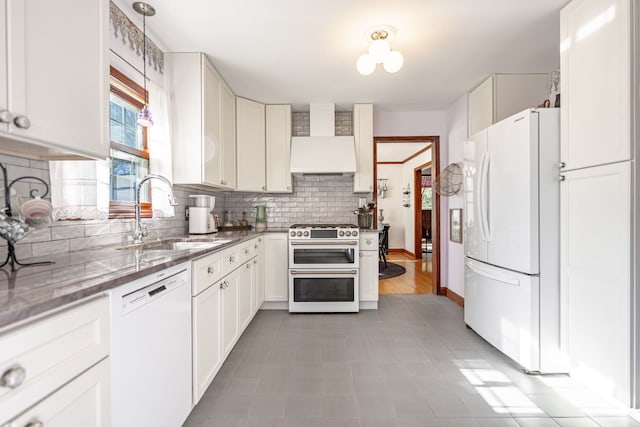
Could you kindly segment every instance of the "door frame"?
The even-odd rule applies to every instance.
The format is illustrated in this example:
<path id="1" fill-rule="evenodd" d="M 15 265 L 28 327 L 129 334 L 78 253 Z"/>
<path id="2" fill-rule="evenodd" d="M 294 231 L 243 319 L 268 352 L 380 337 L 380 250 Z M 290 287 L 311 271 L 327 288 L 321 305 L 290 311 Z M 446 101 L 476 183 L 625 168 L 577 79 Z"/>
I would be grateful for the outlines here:
<path id="1" fill-rule="evenodd" d="M 403 143 L 411 142 L 418 143 L 430 142 L 432 144 L 427 148 L 432 150 L 431 162 L 432 170 L 432 179 L 435 179 L 439 171 L 440 161 L 440 141 L 439 136 L 374 136 L 373 141 L 373 202 L 377 204 L 377 142 L 394 143 L 392 142 Z M 437 296 L 442 294 L 441 286 L 440 245 L 440 212 L 441 206 L 440 195 L 434 192 L 434 210 L 435 232 L 432 241 L 432 286 Z M 419 221 L 416 212 L 418 205 L 416 202 L 416 195 L 421 202 L 421 194 L 418 193 L 415 183 L 415 168 L 414 171 L 414 256 L 417 260 L 421 253 L 421 211 Z M 374 212 L 373 224 L 377 224 L 377 208 Z M 424 150 L 404 160 L 407 161 L 424 151 Z M 420 223 L 420 229 L 415 225 Z"/>

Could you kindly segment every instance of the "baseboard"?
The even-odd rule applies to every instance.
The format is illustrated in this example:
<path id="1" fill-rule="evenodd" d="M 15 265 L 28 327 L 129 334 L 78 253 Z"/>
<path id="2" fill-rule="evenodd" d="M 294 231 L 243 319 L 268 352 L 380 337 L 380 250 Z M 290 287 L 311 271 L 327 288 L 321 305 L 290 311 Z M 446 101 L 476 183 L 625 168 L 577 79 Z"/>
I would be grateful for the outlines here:
<path id="1" fill-rule="evenodd" d="M 406 255 L 411 257 L 415 257 L 414 253 L 407 250 L 403 248 L 389 248 L 388 251 L 390 253 L 402 253 Z"/>
<path id="2" fill-rule="evenodd" d="M 288 301 L 265 301 L 260 308 L 262 310 L 288 310 Z"/>
<path id="3" fill-rule="evenodd" d="M 458 294 L 451 290 L 447 288 L 441 288 L 440 290 L 440 294 L 447 297 L 457 304 L 462 307 L 464 307 L 464 298 Z"/>
<path id="4" fill-rule="evenodd" d="M 359 305 L 360 310 L 377 310 L 378 308 L 378 302 L 376 301 L 361 301 L 360 300 Z"/>

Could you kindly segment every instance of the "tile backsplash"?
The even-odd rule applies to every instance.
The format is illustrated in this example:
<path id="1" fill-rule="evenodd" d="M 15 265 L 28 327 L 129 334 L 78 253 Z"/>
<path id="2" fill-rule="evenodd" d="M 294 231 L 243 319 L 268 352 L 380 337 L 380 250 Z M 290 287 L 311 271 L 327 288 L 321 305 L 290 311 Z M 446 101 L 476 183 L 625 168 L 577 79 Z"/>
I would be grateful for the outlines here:
<path id="1" fill-rule="evenodd" d="M 267 227 L 272 228 L 285 228 L 295 223 L 358 223 L 354 213 L 360 197 L 371 199 L 371 194 L 353 194 L 353 177 L 334 175 L 309 175 L 294 178 L 294 192 L 289 194 L 217 192 L 208 192 L 174 185 L 174 193 L 179 204 L 173 218 L 156 218 L 148 220 L 150 233 L 148 239 L 187 234 L 188 222 L 185 218 L 185 207 L 189 204 L 188 196 L 192 194 L 209 194 L 217 196 L 215 212 L 222 218 L 224 211 L 231 210 L 232 219 L 241 219 L 244 211 L 251 225 L 255 225 L 255 206 L 266 205 Z M 124 244 L 130 240 L 134 226 L 133 219 L 107 220 L 58 221 L 32 232 L 16 244 L 16 254 L 19 259 L 56 253 L 81 250 L 111 244 Z M 9 182 L 19 176 L 36 176 L 50 183 L 48 162 L 38 161 L 0 154 L 0 162 L 7 166 Z M 43 190 L 40 184 L 19 182 L 13 186 L 22 197 L 27 197 L 31 189 Z M 6 245 L 0 240 L 0 263 L 6 256 Z M 4 207 L 4 194 L 0 194 L 0 206 Z"/>

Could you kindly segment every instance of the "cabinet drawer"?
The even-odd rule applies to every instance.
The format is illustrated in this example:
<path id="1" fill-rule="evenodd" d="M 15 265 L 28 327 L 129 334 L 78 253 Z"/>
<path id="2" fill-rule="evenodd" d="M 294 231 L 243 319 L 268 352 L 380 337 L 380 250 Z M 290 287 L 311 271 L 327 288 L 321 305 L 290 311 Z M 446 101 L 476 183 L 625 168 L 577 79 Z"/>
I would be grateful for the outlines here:
<path id="1" fill-rule="evenodd" d="M 360 250 L 362 251 L 373 250 L 378 251 L 378 237 L 379 237 L 377 232 L 361 232 L 360 237 Z"/>
<path id="2" fill-rule="evenodd" d="M 238 250 L 239 261 L 238 264 L 239 265 L 246 263 L 247 261 L 255 256 L 255 248 L 254 250 L 255 240 L 250 241 L 246 242 L 239 245 Z"/>
<path id="3" fill-rule="evenodd" d="M 239 253 L 240 245 L 238 245 L 225 249 L 222 253 L 222 264 L 223 276 L 225 276 L 237 268 L 241 263 L 239 259 Z"/>
<path id="4" fill-rule="evenodd" d="M 31 406 L 106 356 L 109 350 L 109 307 L 108 298 L 101 298 L 37 321 L 31 324 L 10 331 L 0 336 L 0 375 L 5 378 L 22 370 L 24 377 L 22 381 L 14 376 L 16 384 L 12 387 L 0 386 L 0 425 L 9 420 L 4 418 L 18 413 Z"/>
<path id="5" fill-rule="evenodd" d="M 218 252 L 193 261 L 192 268 L 192 294 L 193 296 L 197 295 L 222 277 L 224 273 L 222 265 L 223 257 L 223 252 Z"/>
<path id="6" fill-rule="evenodd" d="M 44 426 L 72 426 L 95 427 L 105 427 L 110 424 L 109 401 L 109 359 L 107 358 L 78 377 L 65 386 L 31 408 L 10 423 L 8 427 L 21 427 L 35 425 L 39 422 Z"/>

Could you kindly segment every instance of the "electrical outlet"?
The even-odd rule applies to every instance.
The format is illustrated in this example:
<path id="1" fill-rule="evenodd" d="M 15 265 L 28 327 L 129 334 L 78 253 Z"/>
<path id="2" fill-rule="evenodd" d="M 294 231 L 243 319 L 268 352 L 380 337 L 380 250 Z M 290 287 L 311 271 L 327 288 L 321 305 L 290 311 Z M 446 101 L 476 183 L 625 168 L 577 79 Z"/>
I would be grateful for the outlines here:
<path id="1" fill-rule="evenodd" d="M 359 207 L 365 207 L 367 206 L 367 202 L 366 198 L 359 198 Z"/>
<path id="2" fill-rule="evenodd" d="M 189 207 L 187 207 L 189 206 L 185 207 L 185 220 L 188 220 L 189 218 Z"/>

